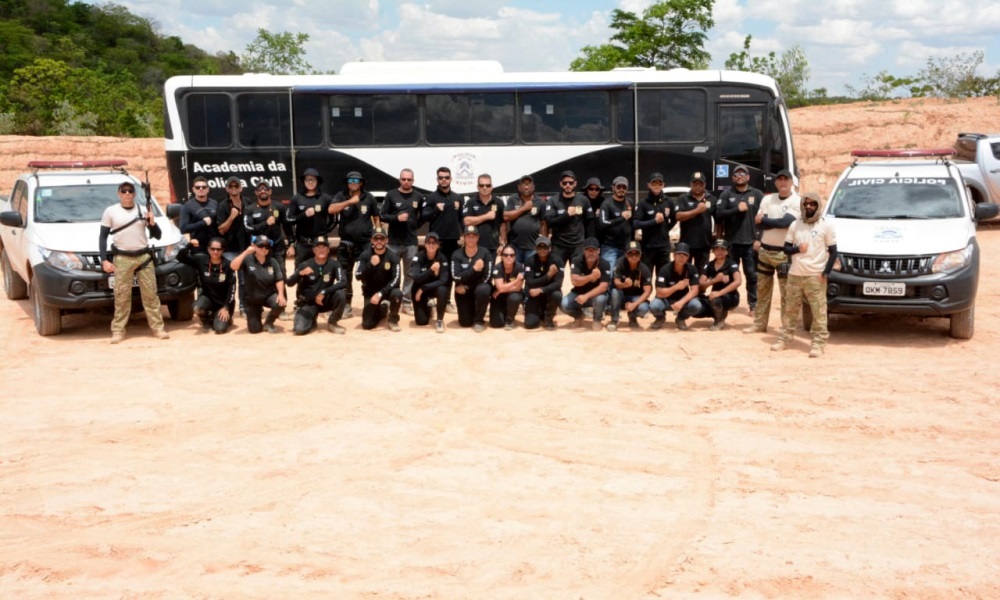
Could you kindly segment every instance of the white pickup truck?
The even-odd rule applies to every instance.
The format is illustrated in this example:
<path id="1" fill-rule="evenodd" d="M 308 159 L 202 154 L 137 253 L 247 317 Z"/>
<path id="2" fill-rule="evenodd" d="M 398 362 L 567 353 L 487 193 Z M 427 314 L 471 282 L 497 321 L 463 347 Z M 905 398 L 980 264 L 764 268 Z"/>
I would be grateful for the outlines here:
<path id="1" fill-rule="evenodd" d="M 1000 134 L 960 133 L 954 146 L 957 158 L 954 162 L 962 174 L 966 184 L 969 188 L 973 201 L 977 203 L 988 202 L 1000 205 Z"/>
<path id="2" fill-rule="evenodd" d="M 97 308 L 113 307 L 114 301 L 108 275 L 102 271 L 99 256 L 100 221 L 105 208 L 118 201 L 116 188 L 124 181 L 131 181 L 137 190 L 136 202 L 153 210 L 162 233 L 160 240 L 152 240 L 159 297 L 175 320 L 191 320 L 196 278 L 194 271 L 176 260 L 183 239 L 180 232 L 154 202 L 147 203 L 149 188 L 124 171 L 125 160 L 110 161 L 52 162 L 29 162 L 30 171 L 19 176 L 8 199 L 0 196 L 0 264 L 6 297 L 12 300 L 29 298 L 36 331 L 43 336 L 60 334 L 62 314 Z"/>

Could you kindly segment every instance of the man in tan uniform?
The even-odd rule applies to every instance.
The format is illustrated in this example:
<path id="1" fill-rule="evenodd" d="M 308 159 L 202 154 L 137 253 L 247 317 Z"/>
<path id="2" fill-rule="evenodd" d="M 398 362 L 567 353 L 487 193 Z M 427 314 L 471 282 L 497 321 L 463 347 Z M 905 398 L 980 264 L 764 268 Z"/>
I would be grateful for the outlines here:
<path id="1" fill-rule="evenodd" d="M 753 246 L 757 254 L 756 266 L 757 282 L 757 303 L 754 313 L 754 324 L 742 330 L 745 333 L 754 333 L 767 331 L 775 276 L 778 280 L 781 311 L 785 309 L 787 266 L 788 258 L 784 251 L 784 241 L 788 229 L 799 215 L 800 198 L 793 190 L 792 174 L 787 170 L 783 170 L 778 173 L 775 181 L 778 191 L 766 196 L 762 201 L 755 218 L 758 239 Z"/>

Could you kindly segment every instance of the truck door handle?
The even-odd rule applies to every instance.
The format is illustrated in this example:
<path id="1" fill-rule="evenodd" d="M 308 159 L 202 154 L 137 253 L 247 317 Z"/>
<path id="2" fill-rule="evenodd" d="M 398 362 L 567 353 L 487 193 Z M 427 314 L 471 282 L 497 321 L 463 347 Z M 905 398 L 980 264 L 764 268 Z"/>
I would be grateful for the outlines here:
<path id="1" fill-rule="evenodd" d="M 1000 169 L 991 169 L 990 172 L 993 173 L 1000 173 Z"/>

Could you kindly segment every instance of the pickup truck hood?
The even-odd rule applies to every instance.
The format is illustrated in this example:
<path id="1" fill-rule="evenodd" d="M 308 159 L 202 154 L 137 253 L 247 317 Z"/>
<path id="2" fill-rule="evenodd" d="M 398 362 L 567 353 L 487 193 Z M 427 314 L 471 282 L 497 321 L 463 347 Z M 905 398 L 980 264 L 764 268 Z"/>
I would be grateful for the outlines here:
<path id="1" fill-rule="evenodd" d="M 837 250 L 849 254 L 884 256 L 928 255 L 957 250 L 965 248 L 974 232 L 972 221 L 966 218 L 918 220 L 919 219 L 871 220 L 836 218 L 825 216 L 826 220 L 834 225 L 837 238 Z"/>
<path id="2" fill-rule="evenodd" d="M 57 251 L 76 252 L 96 252 L 101 225 L 97 222 L 75 223 L 41 223 L 35 222 L 32 226 L 33 235 L 38 246 Z M 178 231 L 170 220 L 161 216 L 157 221 L 163 234 L 160 240 L 150 240 L 155 247 L 163 247 L 179 241 L 180 235 Z"/>

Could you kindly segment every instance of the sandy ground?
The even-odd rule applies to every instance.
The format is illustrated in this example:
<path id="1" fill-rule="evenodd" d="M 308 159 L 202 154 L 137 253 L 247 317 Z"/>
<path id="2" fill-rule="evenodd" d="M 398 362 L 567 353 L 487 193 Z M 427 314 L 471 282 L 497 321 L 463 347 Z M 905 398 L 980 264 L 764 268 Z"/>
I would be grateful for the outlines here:
<path id="1" fill-rule="evenodd" d="M 154 340 L 141 316 L 133 318 L 125 344 L 110 346 L 106 314 L 65 317 L 63 336 L 42 339 L 33 332 L 27 301 L 0 300 L 3 392 L 0 401 L 0 591 L 2 598 L 162 598 L 575 599 L 714 598 L 1000 598 L 1000 400 L 991 381 L 1000 349 L 1000 265 L 987 258 L 982 273 L 975 338 L 964 342 L 947 338 L 947 321 L 834 316 L 827 356 L 809 360 L 804 337 L 783 354 L 768 351 L 776 335 L 742 335 L 750 316 L 741 307 L 721 333 L 700 322 L 689 331 L 596 332 L 572 329 L 563 315 L 557 332 L 447 330 L 443 336 L 414 326 L 404 315 L 402 332 L 364 332 L 354 317 L 344 338 L 322 331 L 300 339 L 289 334 L 250 336 L 242 319 L 228 335 L 201 334 L 196 324 L 169 323 L 170 341 Z M 981 232 L 985 257 L 1000 256 L 1000 228 Z"/>

